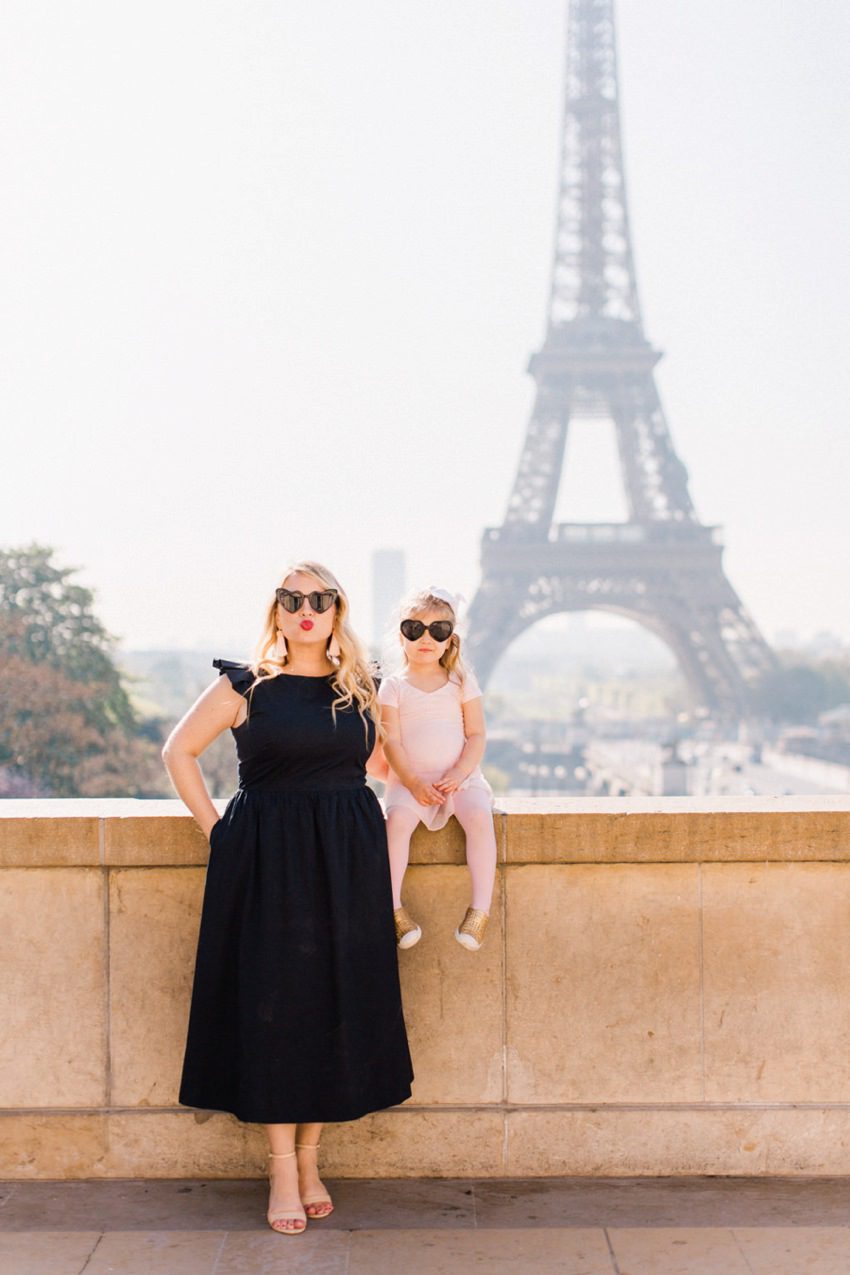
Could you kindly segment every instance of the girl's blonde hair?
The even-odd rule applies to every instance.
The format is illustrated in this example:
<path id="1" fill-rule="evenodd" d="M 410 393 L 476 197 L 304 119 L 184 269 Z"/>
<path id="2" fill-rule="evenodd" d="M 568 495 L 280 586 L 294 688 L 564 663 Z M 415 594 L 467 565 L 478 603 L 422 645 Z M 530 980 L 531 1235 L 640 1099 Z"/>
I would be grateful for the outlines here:
<path id="1" fill-rule="evenodd" d="M 335 641 L 339 654 L 327 655 L 336 665 L 332 685 L 338 695 L 331 706 L 335 722 L 337 709 L 347 709 L 355 704 L 368 729 L 367 717 L 371 719 L 380 734 L 380 717 L 376 687 L 366 650 L 352 629 L 348 619 L 349 605 L 346 594 L 331 571 L 316 561 L 300 561 L 287 567 L 281 576 L 280 585 L 293 574 L 300 573 L 314 577 L 324 589 L 337 590 L 333 628 L 328 647 Z M 280 675 L 289 661 L 285 640 L 283 655 L 278 652 L 277 598 L 274 594 L 267 611 L 262 634 L 256 648 L 255 660 L 251 666 L 257 683 Z"/>
<path id="2" fill-rule="evenodd" d="M 457 619 L 454 607 L 445 599 L 433 593 L 428 589 L 410 592 L 399 605 L 399 619 L 416 618 L 418 614 L 433 610 L 441 611 L 456 625 Z M 439 661 L 450 676 L 454 674 L 462 684 L 467 675 L 467 670 L 461 657 L 461 638 L 455 629 L 449 639 L 448 644 Z M 407 658 L 402 647 L 402 658 L 407 664 Z"/>

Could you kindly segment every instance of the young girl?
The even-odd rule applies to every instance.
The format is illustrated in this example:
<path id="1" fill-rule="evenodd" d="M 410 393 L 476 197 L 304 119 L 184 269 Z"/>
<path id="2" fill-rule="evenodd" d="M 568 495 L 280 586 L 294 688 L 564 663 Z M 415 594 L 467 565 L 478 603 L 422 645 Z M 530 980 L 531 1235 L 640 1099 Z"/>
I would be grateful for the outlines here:
<path id="1" fill-rule="evenodd" d="M 495 875 L 496 847 L 492 816 L 492 792 L 479 767 L 485 749 L 485 732 L 481 691 L 472 673 L 465 670 L 460 658 L 460 639 L 455 631 L 456 601 L 452 594 L 432 586 L 409 597 L 401 608 L 400 640 L 405 666 L 401 673 L 383 678 L 379 692 L 382 724 L 386 732 L 384 751 L 390 767 L 386 793 L 387 826 L 396 934 L 399 948 L 412 947 L 421 937 L 421 929 L 402 906 L 401 889 L 408 862 L 411 836 L 419 821 L 432 830 L 443 828 L 453 813 L 466 834 L 467 861 L 472 879 L 472 903 L 454 936 L 463 947 L 475 951 L 481 946 L 489 915 Z"/>

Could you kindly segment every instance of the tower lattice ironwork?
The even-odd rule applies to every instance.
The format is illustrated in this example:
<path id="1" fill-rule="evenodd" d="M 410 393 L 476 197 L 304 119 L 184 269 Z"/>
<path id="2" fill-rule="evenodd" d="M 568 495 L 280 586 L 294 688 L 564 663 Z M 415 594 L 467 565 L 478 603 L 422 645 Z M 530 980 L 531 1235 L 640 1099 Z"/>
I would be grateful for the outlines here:
<path id="1" fill-rule="evenodd" d="M 534 622 L 556 612 L 600 609 L 626 616 L 655 632 L 674 652 L 696 702 L 714 713 L 748 713 L 758 678 L 775 666 L 773 655 L 724 573 L 718 528 L 700 524 L 689 496 L 687 471 L 674 450 L 652 371 L 661 356 L 644 336 L 631 245 L 621 143 L 613 0 L 571 0 L 554 254 L 545 341 L 528 366 L 536 385 L 535 401 L 504 523 L 483 533 L 481 581 L 470 610 L 468 649 L 479 676 L 485 684 L 504 649 Z M 569 423 L 578 417 L 613 421 L 629 517 L 622 523 L 553 523 Z"/>

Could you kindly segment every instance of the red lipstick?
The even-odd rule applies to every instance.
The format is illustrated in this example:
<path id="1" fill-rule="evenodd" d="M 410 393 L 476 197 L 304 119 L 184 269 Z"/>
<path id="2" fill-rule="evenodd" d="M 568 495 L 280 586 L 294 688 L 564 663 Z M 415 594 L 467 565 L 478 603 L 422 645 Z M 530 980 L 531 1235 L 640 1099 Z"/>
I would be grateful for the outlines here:
<path id="1" fill-rule="evenodd" d="M 311 630 L 314 626 L 313 621 L 305 619 L 300 622 L 300 626 L 302 630 Z"/>

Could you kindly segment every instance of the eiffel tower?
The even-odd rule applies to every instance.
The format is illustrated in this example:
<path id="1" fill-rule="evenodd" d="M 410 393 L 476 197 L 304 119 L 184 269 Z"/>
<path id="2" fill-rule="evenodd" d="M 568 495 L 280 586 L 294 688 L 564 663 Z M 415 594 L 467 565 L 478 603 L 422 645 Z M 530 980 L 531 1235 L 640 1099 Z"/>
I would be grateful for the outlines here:
<path id="1" fill-rule="evenodd" d="M 517 636 L 548 614 L 591 609 L 605 610 L 633 619 L 662 639 L 673 650 L 696 704 L 719 718 L 752 712 L 753 690 L 761 676 L 775 667 L 775 658 L 724 573 L 718 528 L 700 524 L 689 495 L 687 471 L 674 450 L 653 375 L 660 354 L 648 343 L 643 331 L 630 238 L 620 131 L 613 0 L 571 0 L 555 243 L 545 342 L 527 368 L 537 384 L 535 401 L 504 523 L 483 532 L 480 585 L 470 608 L 467 650 L 484 685 L 500 656 Z M 569 422 L 577 418 L 613 421 L 629 515 L 623 523 L 553 523 Z"/>

